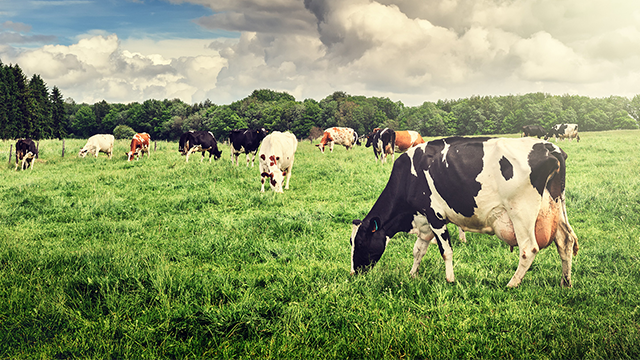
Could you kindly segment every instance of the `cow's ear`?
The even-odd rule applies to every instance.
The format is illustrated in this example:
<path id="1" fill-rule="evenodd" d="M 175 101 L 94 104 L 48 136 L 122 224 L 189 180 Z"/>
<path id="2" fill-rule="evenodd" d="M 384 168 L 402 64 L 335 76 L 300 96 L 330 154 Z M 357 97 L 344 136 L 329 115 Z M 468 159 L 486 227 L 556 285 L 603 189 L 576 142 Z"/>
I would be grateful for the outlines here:
<path id="1" fill-rule="evenodd" d="M 371 219 L 369 226 L 369 231 L 373 233 L 379 230 L 381 226 L 381 222 L 379 218 L 377 217 L 375 217 Z"/>
<path id="2" fill-rule="evenodd" d="M 354 220 L 353 220 L 352 224 L 357 226 L 361 224 L 363 222 L 360 220 L 356 219 Z"/>
<path id="3" fill-rule="evenodd" d="M 314 145 L 317 147 L 318 147 L 321 145 L 319 144 Z"/>

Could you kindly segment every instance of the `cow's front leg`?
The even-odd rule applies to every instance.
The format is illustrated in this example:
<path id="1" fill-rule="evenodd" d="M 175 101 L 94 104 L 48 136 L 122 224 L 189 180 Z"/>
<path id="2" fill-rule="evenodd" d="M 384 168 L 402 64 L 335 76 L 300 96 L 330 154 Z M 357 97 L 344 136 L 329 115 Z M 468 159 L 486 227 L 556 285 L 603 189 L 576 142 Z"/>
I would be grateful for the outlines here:
<path id="1" fill-rule="evenodd" d="M 434 236 L 433 231 L 426 234 L 418 232 L 417 238 L 413 248 L 414 263 L 410 272 L 410 277 L 416 277 L 418 272 L 421 261 L 427 250 L 430 243 Z"/>

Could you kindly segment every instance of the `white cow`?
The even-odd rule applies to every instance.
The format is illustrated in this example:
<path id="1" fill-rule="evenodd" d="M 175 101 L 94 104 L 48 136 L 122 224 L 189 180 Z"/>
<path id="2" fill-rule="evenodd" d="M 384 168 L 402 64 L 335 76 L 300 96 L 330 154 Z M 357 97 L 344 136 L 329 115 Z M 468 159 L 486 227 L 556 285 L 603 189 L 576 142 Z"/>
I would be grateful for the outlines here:
<path id="1" fill-rule="evenodd" d="M 98 157 L 98 153 L 102 152 L 107 154 L 109 159 L 111 159 L 115 140 L 113 135 L 109 134 L 97 134 L 90 137 L 84 147 L 79 151 L 79 156 L 83 158 L 89 153 L 94 154 L 95 157 Z"/>
<path id="2" fill-rule="evenodd" d="M 297 149 L 297 139 L 292 133 L 288 132 L 283 133 L 276 131 L 265 137 L 259 151 L 259 156 L 261 179 L 261 192 L 264 192 L 264 185 L 265 179 L 268 179 L 272 189 L 276 192 L 283 193 L 283 186 L 284 176 L 286 176 L 286 184 L 284 189 L 289 189 L 289 181 L 294 160 L 294 156 Z"/>

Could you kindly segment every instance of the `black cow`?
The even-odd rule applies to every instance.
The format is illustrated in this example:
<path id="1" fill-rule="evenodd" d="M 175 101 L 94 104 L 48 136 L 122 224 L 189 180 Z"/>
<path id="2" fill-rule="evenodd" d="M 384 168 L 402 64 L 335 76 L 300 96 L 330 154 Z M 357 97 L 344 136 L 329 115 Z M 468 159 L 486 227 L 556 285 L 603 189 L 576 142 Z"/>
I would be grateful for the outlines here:
<path id="1" fill-rule="evenodd" d="M 376 158 L 376 163 L 379 157 L 382 165 L 386 160 L 387 155 L 392 155 L 392 159 L 395 160 L 395 151 L 394 153 L 396 136 L 394 130 L 387 128 L 381 130 L 377 128 L 374 131 L 367 135 L 367 141 L 365 145 L 367 147 L 373 147 L 374 154 Z"/>
<path id="2" fill-rule="evenodd" d="M 414 261 L 410 274 L 414 277 L 431 240 L 435 238 L 444 261 L 447 281 L 454 282 L 450 236 L 446 226 L 449 221 L 468 231 L 494 234 L 512 247 L 519 246 L 519 265 L 507 286 L 514 287 L 519 285 L 539 250 L 555 242 L 562 261 L 562 286 L 571 286 L 571 270 L 572 256 L 578 253 L 578 240 L 568 221 L 564 196 L 566 153 L 552 143 L 531 138 L 462 138 L 456 137 L 431 141 L 411 148 L 395 162 L 387 185 L 369 213 L 362 221 L 354 219 L 351 240 L 352 248 L 351 274 L 365 271 L 380 259 L 390 238 L 399 232 L 410 232 L 418 235 L 413 251 Z"/>
<path id="3" fill-rule="evenodd" d="M 254 167 L 254 160 L 259 147 L 262 141 L 267 135 L 268 132 L 263 128 L 254 130 L 246 129 L 240 129 L 232 130 L 229 136 L 229 139 L 231 151 L 231 160 L 236 166 L 239 164 L 238 157 L 241 153 L 246 153 L 247 167 L 251 161 L 251 167 Z"/>
<path id="4" fill-rule="evenodd" d="M 32 139 L 27 138 L 25 139 L 19 139 L 16 143 L 16 166 L 15 170 L 18 171 L 18 164 L 20 159 L 22 162 L 21 169 L 24 170 L 28 167 L 33 170 L 34 159 L 38 157 L 38 150 L 36 145 Z"/>
<path id="5" fill-rule="evenodd" d="M 209 160 L 210 163 L 212 155 L 216 161 L 221 157 L 222 152 L 218 148 L 214 135 L 210 132 L 204 131 L 190 131 L 181 135 L 179 142 L 179 150 L 182 155 L 186 155 L 186 162 L 188 162 L 189 155 L 194 152 L 202 152 L 201 163 L 205 156 L 205 152 L 208 151 L 210 155 Z"/>
<path id="6" fill-rule="evenodd" d="M 533 136 L 537 137 L 539 139 L 547 134 L 547 132 L 542 126 L 538 125 L 524 125 L 526 126 L 522 126 L 522 130 L 523 134 L 524 137 Z"/>

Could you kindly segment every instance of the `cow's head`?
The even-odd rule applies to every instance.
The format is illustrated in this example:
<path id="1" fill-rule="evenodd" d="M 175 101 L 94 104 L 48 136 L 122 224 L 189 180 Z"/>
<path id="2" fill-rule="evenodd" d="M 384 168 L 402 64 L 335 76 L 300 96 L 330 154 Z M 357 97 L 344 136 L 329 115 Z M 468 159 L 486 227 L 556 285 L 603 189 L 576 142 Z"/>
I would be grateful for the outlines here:
<path id="1" fill-rule="evenodd" d="M 375 217 L 371 219 L 365 219 L 364 221 L 354 220 L 351 237 L 352 254 L 351 257 L 351 274 L 363 273 L 367 271 L 377 263 L 385 250 L 387 237 L 381 223 L 379 218 Z"/>
<path id="2" fill-rule="evenodd" d="M 267 167 L 267 171 L 261 173 L 262 181 L 268 179 L 271 188 L 274 192 L 279 193 L 283 193 L 283 187 L 284 179 L 287 171 L 283 172 L 278 165 L 279 157 L 272 155 L 267 159 L 265 154 L 261 154 L 260 157 L 262 163 L 266 163 Z"/>
<path id="3" fill-rule="evenodd" d="M 221 158 L 222 155 L 222 151 L 218 149 L 217 150 L 217 145 L 212 151 L 214 159 L 216 161 Z"/>
<path id="4" fill-rule="evenodd" d="M 131 161 L 135 155 L 139 156 L 139 152 L 137 148 L 136 151 L 136 152 L 131 151 L 126 153 L 127 157 L 128 160 L 126 161 Z"/>
<path id="5" fill-rule="evenodd" d="M 79 157 L 85 158 L 88 152 L 88 149 L 82 148 L 79 152 Z"/>
<path id="6" fill-rule="evenodd" d="M 325 143 L 322 143 L 314 145 L 319 148 L 322 154 L 323 152 L 324 154 L 325 144 Z"/>

